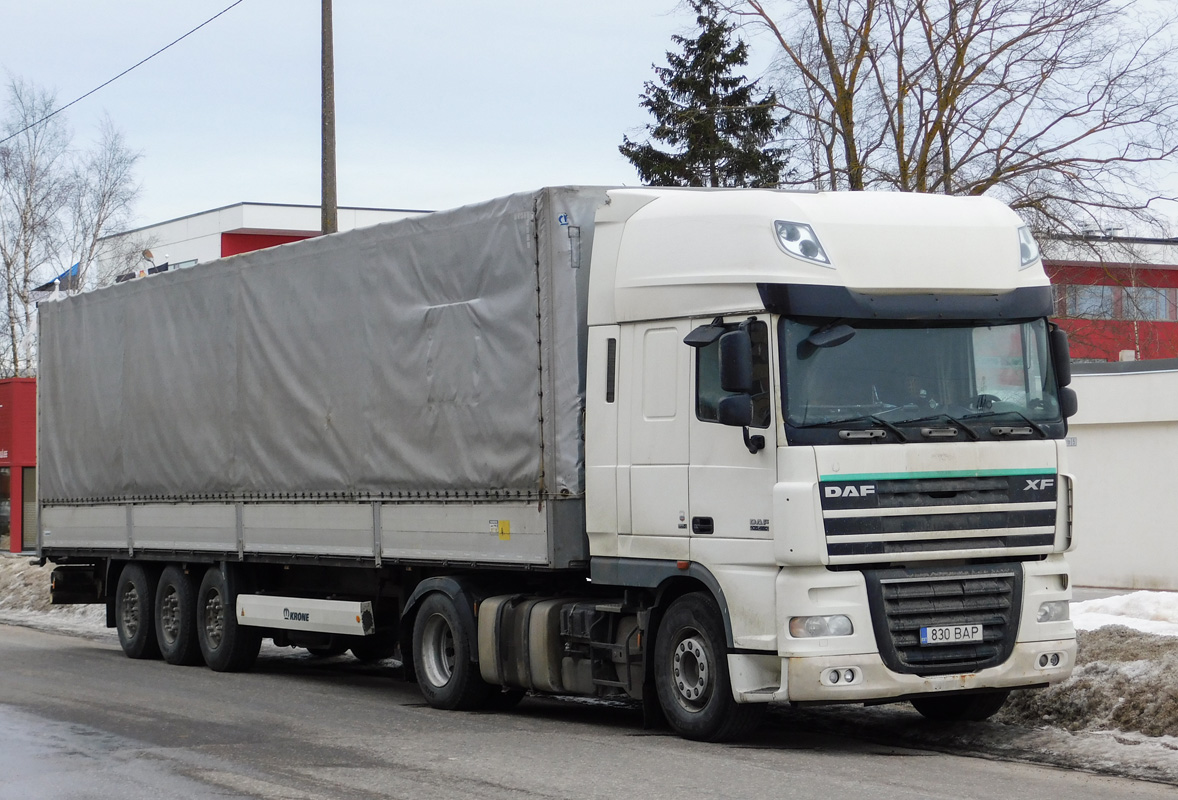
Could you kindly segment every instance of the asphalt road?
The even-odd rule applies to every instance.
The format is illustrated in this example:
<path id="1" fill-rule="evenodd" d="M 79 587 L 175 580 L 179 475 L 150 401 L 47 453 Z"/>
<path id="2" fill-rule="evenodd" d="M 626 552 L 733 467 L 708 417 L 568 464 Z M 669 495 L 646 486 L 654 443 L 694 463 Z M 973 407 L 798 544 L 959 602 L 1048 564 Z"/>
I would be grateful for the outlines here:
<path id="1" fill-rule="evenodd" d="M 848 710 L 834 727 L 807 714 L 775 713 L 762 733 L 743 745 L 708 745 L 684 741 L 664 731 L 645 731 L 636 708 L 528 698 L 511 712 L 464 713 L 435 711 L 424 704 L 415 686 L 398 682 L 389 668 L 362 665 L 346 656 L 320 662 L 293 650 L 266 649 L 253 673 L 231 675 L 124 658 L 117 644 L 0 625 L 0 800 L 118 798 L 349 798 L 479 798 L 642 798 L 824 798 L 888 800 L 895 798 L 1066 798 L 1070 800 L 1173 797 L 1175 787 L 1048 766 L 971 757 L 889 743 L 888 725 L 912 725 L 910 714 L 899 724 L 874 716 L 862 738 L 853 732 L 856 714 Z"/>

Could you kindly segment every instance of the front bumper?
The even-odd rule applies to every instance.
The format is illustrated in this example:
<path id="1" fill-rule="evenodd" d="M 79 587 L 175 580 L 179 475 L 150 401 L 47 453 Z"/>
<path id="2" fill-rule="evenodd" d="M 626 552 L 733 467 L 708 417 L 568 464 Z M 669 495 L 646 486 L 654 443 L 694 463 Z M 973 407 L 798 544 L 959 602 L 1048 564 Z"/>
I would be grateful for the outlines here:
<path id="1" fill-rule="evenodd" d="M 1009 657 L 1000 665 L 973 673 L 931 676 L 926 677 L 895 672 L 886 667 L 878 653 L 848 655 L 783 658 L 767 654 L 730 654 L 728 659 L 734 697 L 740 702 L 765 702 L 776 701 L 826 703 L 863 702 L 890 700 L 949 691 L 1023 688 L 1060 682 L 1069 676 L 1075 663 L 1076 639 L 1016 643 Z M 829 679 L 832 670 L 853 673 L 853 680 L 834 683 Z M 1059 655 L 1058 663 L 1040 667 L 1040 657 Z"/>

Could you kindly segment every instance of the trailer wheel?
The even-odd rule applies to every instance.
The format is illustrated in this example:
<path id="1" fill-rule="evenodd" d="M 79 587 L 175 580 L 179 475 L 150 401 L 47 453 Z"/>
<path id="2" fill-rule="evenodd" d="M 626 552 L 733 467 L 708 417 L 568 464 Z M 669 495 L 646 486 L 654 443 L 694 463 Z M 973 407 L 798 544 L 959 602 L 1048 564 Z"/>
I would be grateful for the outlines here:
<path id="1" fill-rule="evenodd" d="M 196 609 L 198 642 L 205 663 L 216 672 L 235 672 L 248 670 L 257 658 L 261 643 L 261 629 L 255 627 L 238 625 L 236 618 L 236 599 L 235 576 L 232 570 L 224 570 L 214 565 L 206 571 L 197 595 Z"/>
<path id="2" fill-rule="evenodd" d="M 970 721 L 981 721 L 989 718 L 1000 710 L 1009 695 L 1009 691 L 995 691 L 982 693 L 963 695 L 955 694 L 911 699 L 911 704 L 921 715 L 930 720 L 951 722 Z"/>
<path id="3" fill-rule="evenodd" d="M 358 660 L 365 663 L 377 662 L 395 656 L 397 648 L 397 639 L 395 634 L 382 631 L 369 636 L 357 637 L 352 639 L 349 648 L 353 656 Z"/>
<path id="4" fill-rule="evenodd" d="M 156 575 L 140 563 L 128 563 L 121 572 L 116 586 L 115 599 L 115 619 L 120 644 L 126 656 L 136 659 L 152 659 L 161 656 L 154 627 L 154 601 L 156 586 Z"/>
<path id="5" fill-rule="evenodd" d="M 465 625 L 452 599 L 444 593 L 434 592 L 424 599 L 417 613 L 413 633 L 413 658 L 418 684 L 428 703 L 435 708 L 468 710 L 484 706 L 492 688 L 482 680 L 477 666 L 471 658 L 476 632 Z"/>
<path id="6" fill-rule="evenodd" d="M 725 633 L 719 609 L 710 596 L 703 593 L 693 593 L 674 600 L 656 631 L 654 654 L 655 685 L 661 707 L 672 729 L 685 738 L 710 742 L 729 741 L 744 737 L 754 730 L 764 713 L 764 705 L 738 704 L 733 697 L 728 671 Z"/>
<path id="7" fill-rule="evenodd" d="M 170 565 L 163 570 L 157 585 L 154 622 L 159 649 L 165 661 L 174 665 L 193 665 L 201 662 L 201 653 L 197 637 L 196 620 L 196 599 L 197 589 L 194 577 L 176 565 Z"/>

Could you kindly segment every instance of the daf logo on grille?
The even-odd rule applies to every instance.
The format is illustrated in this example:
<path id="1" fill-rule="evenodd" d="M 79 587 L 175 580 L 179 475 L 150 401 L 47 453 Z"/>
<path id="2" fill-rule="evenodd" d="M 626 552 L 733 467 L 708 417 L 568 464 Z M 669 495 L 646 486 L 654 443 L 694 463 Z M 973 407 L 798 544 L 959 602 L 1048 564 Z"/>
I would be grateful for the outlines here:
<path id="1" fill-rule="evenodd" d="M 875 494 L 875 486 L 870 484 L 865 485 L 829 486 L 824 487 L 824 493 L 827 498 L 852 497 L 864 497 Z"/>
<path id="2" fill-rule="evenodd" d="M 1022 491 L 1037 491 L 1049 489 L 1054 486 L 1055 482 L 1054 478 L 1047 478 L 1043 479 L 1027 479 L 1027 485 Z"/>

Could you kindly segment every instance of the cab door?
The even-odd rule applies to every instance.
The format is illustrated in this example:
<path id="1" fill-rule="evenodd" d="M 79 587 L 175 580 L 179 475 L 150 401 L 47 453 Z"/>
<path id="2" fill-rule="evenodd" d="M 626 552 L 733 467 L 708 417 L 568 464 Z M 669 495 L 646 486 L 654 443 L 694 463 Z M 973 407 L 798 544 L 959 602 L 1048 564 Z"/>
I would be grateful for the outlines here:
<path id="1" fill-rule="evenodd" d="M 691 408 L 689 415 L 689 503 L 690 559 L 707 564 L 755 562 L 754 550 L 772 545 L 772 492 L 776 479 L 776 446 L 770 330 L 766 317 L 740 317 L 713 321 L 697 320 L 693 330 Z M 721 385 L 720 338 L 724 333 L 744 329 L 751 340 L 752 384 L 747 392 L 728 391 Z M 723 405 L 727 403 L 750 403 L 749 426 L 725 424 Z"/>
<path id="2" fill-rule="evenodd" d="M 627 326 L 623 331 L 623 344 L 630 353 L 627 390 L 630 402 L 621 436 L 628 442 L 629 534 L 618 536 L 618 555 L 622 557 L 680 560 L 688 559 L 688 447 L 690 355 L 682 340 L 690 330 L 689 320 L 677 320 Z M 619 470 L 619 483 L 625 480 L 624 470 Z"/>

